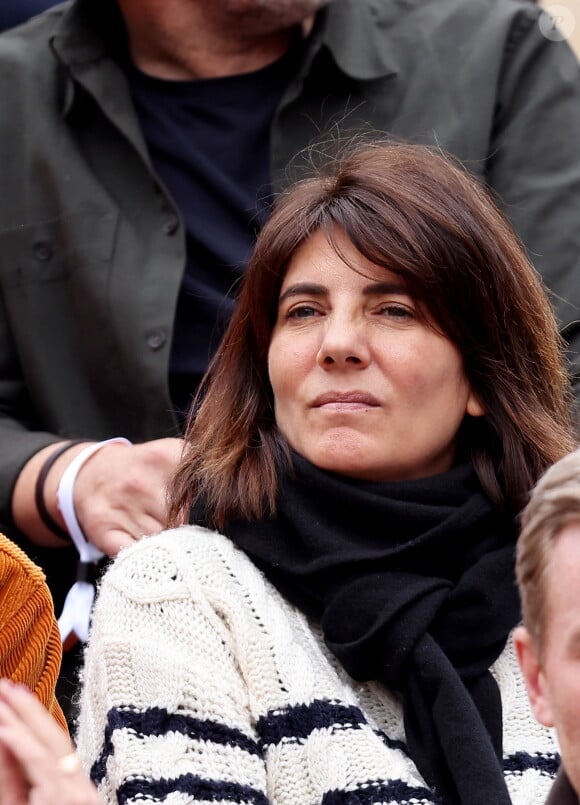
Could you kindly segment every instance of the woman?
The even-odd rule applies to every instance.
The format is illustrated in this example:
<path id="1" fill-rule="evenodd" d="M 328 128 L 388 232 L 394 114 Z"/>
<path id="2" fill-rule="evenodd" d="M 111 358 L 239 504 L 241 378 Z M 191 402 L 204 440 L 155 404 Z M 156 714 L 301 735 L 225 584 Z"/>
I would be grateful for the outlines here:
<path id="1" fill-rule="evenodd" d="M 541 804 L 557 766 L 555 739 L 533 720 L 508 636 L 520 617 L 513 572 L 516 516 L 541 471 L 572 447 L 567 384 L 556 326 L 545 293 L 510 229 L 478 184 L 444 158 L 415 146 L 360 146 L 282 197 L 260 236 L 232 321 L 190 420 L 184 457 L 171 492 L 171 524 L 192 523 L 139 543 L 118 557 L 102 584 L 87 652 L 78 739 L 79 751 L 107 802 L 149 801 L 267 803 L 437 803 L 469 805 Z"/>

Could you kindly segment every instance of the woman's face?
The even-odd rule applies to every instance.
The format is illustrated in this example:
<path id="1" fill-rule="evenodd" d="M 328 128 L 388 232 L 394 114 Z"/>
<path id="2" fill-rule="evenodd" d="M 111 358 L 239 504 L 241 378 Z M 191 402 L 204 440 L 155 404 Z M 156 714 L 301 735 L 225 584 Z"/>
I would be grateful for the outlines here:
<path id="1" fill-rule="evenodd" d="M 457 348 L 416 316 L 416 305 L 397 276 L 363 258 L 340 231 L 336 238 L 347 259 L 367 276 L 354 272 L 336 253 L 323 231 L 317 232 L 296 251 L 290 263 L 280 293 L 278 314 L 271 340 L 268 357 L 269 376 L 274 395 L 276 422 L 292 448 L 319 468 L 371 481 L 398 481 L 430 476 L 448 470 L 453 462 L 456 434 L 466 412 L 476 417 L 483 412 L 464 375 L 462 358 Z"/>

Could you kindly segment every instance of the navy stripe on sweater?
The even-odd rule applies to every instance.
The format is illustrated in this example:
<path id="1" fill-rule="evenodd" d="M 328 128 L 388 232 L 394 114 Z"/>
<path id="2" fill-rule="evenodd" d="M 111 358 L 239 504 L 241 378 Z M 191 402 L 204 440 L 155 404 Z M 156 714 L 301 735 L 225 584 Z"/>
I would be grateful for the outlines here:
<path id="1" fill-rule="evenodd" d="M 301 704 L 271 711 L 257 721 L 257 730 L 262 748 L 282 743 L 299 743 L 305 740 L 316 729 L 359 729 L 368 722 L 358 707 L 347 705 L 331 700 L 315 700 L 308 704 Z"/>
<path id="2" fill-rule="evenodd" d="M 142 778 L 128 780 L 117 789 L 116 794 L 119 805 L 125 805 L 129 800 L 162 802 L 171 792 L 180 792 L 190 796 L 196 800 L 241 803 L 250 803 L 254 805 L 268 805 L 267 797 L 261 792 L 249 786 L 225 781 L 208 780 L 192 774 L 186 774 L 174 779 L 151 780 Z"/>
<path id="3" fill-rule="evenodd" d="M 544 775 L 552 778 L 555 777 L 560 765 L 560 755 L 553 753 L 536 753 L 518 752 L 504 758 L 504 770 L 506 774 L 512 774 L 518 776 L 529 770 L 535 770 Z"/>
<path id="4" fill-rule="evenodd" d="M 396 739 L 390 738 L 384 731 L 380 730 L 374 730 L 375 734 L 391 749 L 394 749 L 402 752 L 406 757 L 410 757 L 409 751 L 407 745 L 403 741 Z"/>
<path id="5" fill-rule="evenodd" d="M 353 790 L 335 790 L 327 792 L 321 801 L 321 805 L 372 805 L 376 803 L 395 802 L 399 805 L 443 805 L 443 801 L 434 793 L 424 787 L 412 787 L 401 780 L 382 781 L 378 780 L 360 784 Z"/>
<path id="6" fill-rule="evenodd" d="M 151 708 L 139 709 L 130 706 L 111 708 L 108 713 L 103 746 L 99 757 L 92 766 L 90 774 L 92 780 L 98 784 L 105 776 L 107 759 L 114 754 L 113 735 L 116 731 L 125 729 L 130 731 L 140 738 L 152 736 L 160 736 L 173 732 L 181 733 L 194 740 L 206 741 L 238 748 L 253 755 L 262 755 L 258 743 L 239 730 L 211 720 L 203 720 L 183 714 L 170 713 L 164 708 Z"/>

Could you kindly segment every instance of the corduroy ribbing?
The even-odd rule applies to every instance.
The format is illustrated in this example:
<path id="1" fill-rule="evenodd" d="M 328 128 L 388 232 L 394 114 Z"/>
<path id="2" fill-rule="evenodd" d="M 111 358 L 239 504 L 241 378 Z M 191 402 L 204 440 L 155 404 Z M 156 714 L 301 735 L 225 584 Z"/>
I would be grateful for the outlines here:
<path id="1" fill-rule="evenodd" d="M 0 667 L 2 676 L 27 686 L 45 706 L 63 729 L 67 729 L 65 718 L 55 696 L 55 688 L 61 665 L 62 647 L 51 596 L 42 571 L 27 557 L 25 553 L 0 533 Z"/>

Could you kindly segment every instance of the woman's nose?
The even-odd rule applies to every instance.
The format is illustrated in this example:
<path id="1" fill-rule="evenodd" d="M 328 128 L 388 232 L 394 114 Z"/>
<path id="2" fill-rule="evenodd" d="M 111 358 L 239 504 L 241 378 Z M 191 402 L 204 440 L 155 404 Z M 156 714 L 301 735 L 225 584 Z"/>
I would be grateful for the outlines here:
<path id="1" fill-rule="evenodd" d="M 363 326 L 354 321 L 342 317 L 329 315 L 326 320 L 317 357 L 318 364 L 325 368 L 344 365 L 362 368 L 368 364 L 370 359 L 370 351 Z"/>

